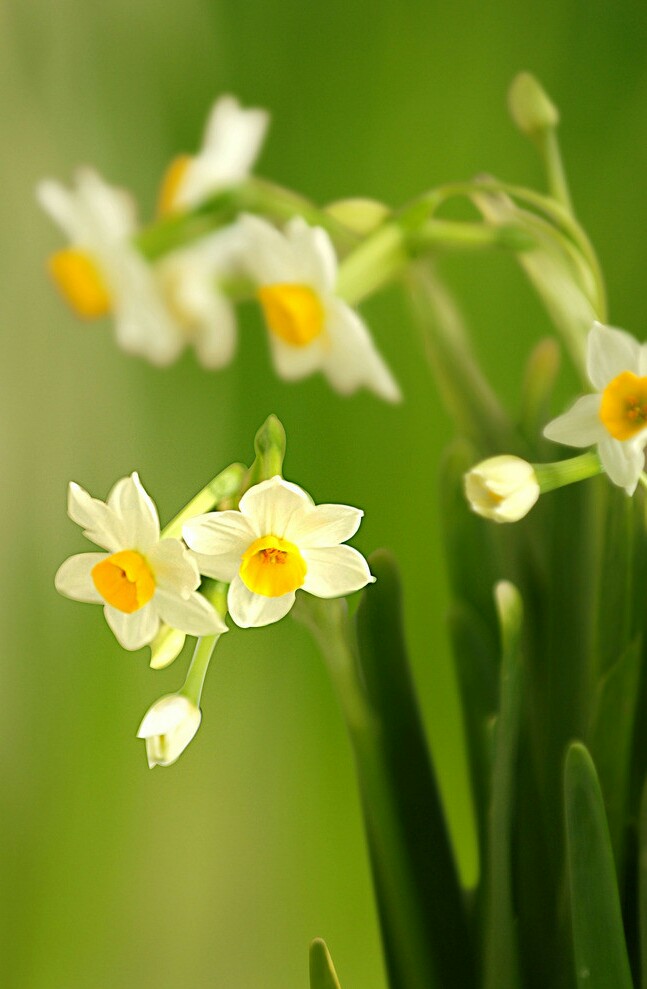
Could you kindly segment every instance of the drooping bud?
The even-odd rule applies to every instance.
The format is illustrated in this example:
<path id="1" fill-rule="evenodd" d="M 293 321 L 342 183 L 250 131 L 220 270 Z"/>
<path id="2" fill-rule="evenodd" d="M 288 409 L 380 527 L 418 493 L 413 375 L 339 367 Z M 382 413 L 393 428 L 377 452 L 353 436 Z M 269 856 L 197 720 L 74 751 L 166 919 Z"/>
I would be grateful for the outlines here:
<path id="1" fill-rule="evenodd" d="M 540 487 L 533 466 L 521 458 L 511 455 L 501 455 L 483 461 L 468 471 L 464 478 L 465 494 L 472 510 L 482 516 L 497 522 L 514 522 L 524 517 L 534 505 L 540 495 Z"/>

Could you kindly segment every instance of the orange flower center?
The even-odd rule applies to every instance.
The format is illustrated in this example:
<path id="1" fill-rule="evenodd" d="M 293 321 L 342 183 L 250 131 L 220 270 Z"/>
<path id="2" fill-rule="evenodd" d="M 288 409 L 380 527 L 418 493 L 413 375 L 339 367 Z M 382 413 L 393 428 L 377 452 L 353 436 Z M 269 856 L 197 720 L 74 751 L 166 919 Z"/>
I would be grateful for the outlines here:
<path id="1" fill-rule="evenodd" d="M 72 248 L 56 252 L 50 258 L 48 264 L 49 270 L 59 290 L 68 303 L 81 318 L 91 319 L 106 315 L 111 309 L 110 295 L 100 272 L 90 255 L 80 250 Z"/>
<path id="2" fill-rule="evenodd" d="M 255 540 L 243 554 L 240 571 L 240 577 L 247 588 L 253 592 L 268 597 L 278 597 L 291 592 L 302 586 L 307 572 L 306 564 L 297 546 L 282 538 L 270 535 Z"/>
<path id="3" fill-rule="evenodd" d="M 111 555 L 96 565 L 91 572 L 92 579 L 96 588 L 106 602 L 121 611 L 129 614 L 138 610 L 151 600 L 155 591 L 155 579 L 144 557 L 136 551 L 124 550 Z"/>
<path id="4" fill-rule="evenodd" d="M 173 159 L 165 173 L 161 184 L 158 203 L 158 215 L 167 216 L 177 211 L 176 201 L 178 193 L 183 182 L 188 168 L 192 160 L 192 156 L 184 154 Z"/>
<path id="5" fill-rule="evenodd" d="M 647 428 L 647 377 L 639 377 L 628 370 L 620 374 L 609 383 L 602 394 L 599 416 L 603 424 L 612 437 L 619 440 L 627 440 Z"/>
<path id="6" fill-rule="evenodd" d="M 268 328 L 285 343 L 297 347 L 305 347 L 322 334 L 324 326 L 324 311 L 320 299 L 313 289 L 308 286 L 299 284 L 274 284 L 258 288 L 258 297 L 263 309 Z"/>

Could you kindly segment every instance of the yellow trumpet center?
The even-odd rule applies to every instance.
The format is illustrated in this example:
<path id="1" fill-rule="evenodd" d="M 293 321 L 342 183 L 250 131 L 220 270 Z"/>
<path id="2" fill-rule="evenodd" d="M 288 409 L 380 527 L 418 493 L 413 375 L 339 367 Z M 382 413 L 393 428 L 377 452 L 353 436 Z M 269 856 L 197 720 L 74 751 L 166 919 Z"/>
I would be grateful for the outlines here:
<path id="1" fill-rule="evenodd" d="M 192 159 L 190 155 L 183 154 L 173 159 L 165 173 L 161 184 L 158 203 L 158 212 L 160 216 L 166 216 L 176 211 L 176 198 Z"/>
<path id="2" fill-rule="evenodd" d="M 307 572 L 306 564 L 297 546 L 282 538 L 270 535 L 255 540 L 243 554 L 240 571 L 240 577 L 247 588 L 253 592 L 268 597 L 278 597 L 291 592 L 302 586 Z"/>
<path id="3" fill-rule="evenodd" d="M 144 557 L 136 551 L 126 550 L 113 554 L 96 565 L 91 572 L 92 579 L 96 588 L 106 602 L 121 611 L 129 614 L 138 610 L 151 600 L 155 591 L 155 579 Z"/>
<path id="4" fill-rule="evenodd" d="M 624 371 L 609 383 L 602 394 L 599 416 L 603 424 L 612 437 L 619 440 L 627 440 L 647 428 L 647 377 L 640 377 L 629 371 Z"/>
<path id="5" fill-rule="evenodd" d="M 273 284 L 259 288 L 258 295 L 269 329 L 284 342 L 295 347 L 305 347 L 322 334 L 324 326 L 324 311 L 320 299 L 311 287 L 299 284 Z"/>
<path id="6" fill-rule="evenodd" d="M 81 250 L 72 248 L 59 251 L 51 256 L 48 263 L 49 271 L 62 295 L 80 317 L 90 319 L 99 317 L 109 313 L 111 306 L 110 295 L 100 272 L 92 258 Z"/>

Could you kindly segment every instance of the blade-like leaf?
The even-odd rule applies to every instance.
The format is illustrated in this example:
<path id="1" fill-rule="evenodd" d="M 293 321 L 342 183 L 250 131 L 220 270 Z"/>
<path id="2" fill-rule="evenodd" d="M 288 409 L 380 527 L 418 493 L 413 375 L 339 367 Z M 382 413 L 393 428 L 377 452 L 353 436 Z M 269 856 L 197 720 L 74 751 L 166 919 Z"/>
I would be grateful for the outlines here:
<path id="1" fill-rule="evenodd" d="M 521 986 L 513 902 L 511 864 L 511 846 L 517 753 L 522 697 L 522 671 L 520 650 L 523 610 L 521 598 L 515 587 L 508 582 L 500 582 L 495 590 L 502 635 L 502 648 L 500 703 L 495 732 L 486 872 L 484 989 L 517 989 Z"/>
<path id="2" fill-rule="evenodd" d="M 633 989 L 624 933 L 612 850 L 601 792 L 595 768 L 589 753 L 581 743 L 573 743 L 567 752 L 564 780 L 567 844 L 576 976 L 579 989 Z"/>
<path id="3" fill-rule="evenodd" d="M 355 735 L 354 741 L 391 987 L 432 989 L 473 985 L 472 960 L 462 896 L 438 791 L 418 710 L 407 657 L 402 624 L 400 583 L 394 563 L 389 554 L 381 550 L 369 559 L 378 582 L 364 594 L 356 617 L 359 656 L 364 686 L 377 721 L 370 731 Z"/>
<path id="4" fill-rule="evenodd" d="M 341 989 L 330 954 L 324 940 L 317 938 L 310 945 L 309 963 L 310 983 L 310 989 Z"/>

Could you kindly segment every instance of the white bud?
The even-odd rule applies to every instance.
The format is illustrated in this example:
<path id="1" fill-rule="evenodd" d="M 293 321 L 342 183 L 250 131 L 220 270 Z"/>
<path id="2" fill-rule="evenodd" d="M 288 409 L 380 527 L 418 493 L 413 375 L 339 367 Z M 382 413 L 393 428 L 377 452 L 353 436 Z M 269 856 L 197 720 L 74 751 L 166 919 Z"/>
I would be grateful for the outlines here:
<path id="1" fill-rule="evenodd" d="M 156 765 L 167 766 L 175 762 L 194 737 L 200 725 L 201 719 L 201 710 L 183 695 L 173 694 L 161 698 L 153 704 L 144 717 L 138 732 L 138 737 L 145 739 L 148 762 L 150 769 Z"/>
<path id="2" fill-rule="evenodd" d="M 486 518 L 499 522 L 513 522 L 522 518 L 528 513 L 539 497 L 540 487 L 534 469 L 531 464 L 518 457 L 510 455 L 502 455 L 484 460 L 467 472 L 464 478 L 465 494 L 473 511 Z"/>

